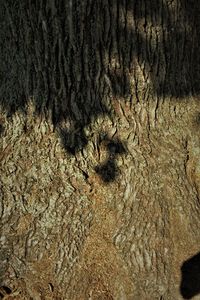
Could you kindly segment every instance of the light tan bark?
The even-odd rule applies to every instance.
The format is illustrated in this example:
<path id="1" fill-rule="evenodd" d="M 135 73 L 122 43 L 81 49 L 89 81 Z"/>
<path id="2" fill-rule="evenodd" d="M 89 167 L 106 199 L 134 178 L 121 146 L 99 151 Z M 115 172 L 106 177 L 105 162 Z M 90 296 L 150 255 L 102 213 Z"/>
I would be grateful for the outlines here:
<path id="1" fill-rule="evenodd" d="M 180 288 L 182 263 L 198 252 L 200 239 L 199 226 L 200 158 L 198 84 L 199 77 L 198 3 L 189 4 L 185 1 L 119 1 L 110 0 L 98 1 L 64 1 L 48 0 L 44 1 L 1 1 L 1 100 L 1 200 L 0 213 L 1 217 L 0 280 L 3 295 L 11 291 L 13 299 L 137 299 L 182 299 Z"/>

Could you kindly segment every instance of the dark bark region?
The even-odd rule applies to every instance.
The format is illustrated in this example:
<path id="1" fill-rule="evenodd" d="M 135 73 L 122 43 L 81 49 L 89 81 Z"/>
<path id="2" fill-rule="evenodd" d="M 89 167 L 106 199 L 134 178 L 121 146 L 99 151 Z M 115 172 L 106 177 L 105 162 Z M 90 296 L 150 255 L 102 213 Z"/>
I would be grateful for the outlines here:
<path id="1" fill-rule="evenodd" d="M 14 1 L 1 3 L 1 79 L 1 104 L 10 112 L 20 109 L 25 111 L 27 102 L 33 96 L 37 112 L 51 111 L 53 124 L 56 126 L 63 120 L 69 119 L 74 127 L 83 137 L 83 141 L 78 140 L 81 148 L 87 143 L 81 130 L 100 115 L 111 115 L 112 108 L 109 100 L 110 96 L 126 98 L 132 102 L 138 92 L 143 94 L 148 87 L 153 95 L 163 97 L 182 97 L 193 94 L 198 94 L 199 71 L 199 60 L 198 56 L 199 44 L 199 6 L 197 1 L 173 1 L 169 2 L 161 1 L 105 1 L 62 1 L 58 3 L 54 1 Z M 144 77 L 145 87 L 141 88 L 137 65 Z M 130 79 L 130 75 L 134 76 L 135 82 Z"/>
<path id="2" fill-rule="evenodd" d="M 28 101 L 33 97 L 37 114 L 50 114 L 54 125 L 60 133 L 61 139 L 66 150 L 73 155 L 87 146 L 89 138 L 86 134 L 84 129 L 101 116 L 113 116 L 111 97 L 124 98 L 133 104 L 138 101 L 147 101 L 147 97 L 179 97 L 198 93 L 199 74 L 198 70 L 199 64 L 198 56 L 199 42 L 198 34 L 199 30 L 198 15 L 199 11 L 197 2 L 175 1 L 168 3 L 160 1 L 96 1 L 40 1 L 13 1 L 1 4 L 1 34 L 2 38 L 1 57 L 1 104 L 7 111 L 9 116 L 17 110 L 26 111 Z M 113 169 L 109 181 L 115 178 L 115 162 L 111 161 L 107 169 Z M 60 126 L 67 121 L 67 126 Z M 139 77 L 142 72 L 143 80 Z"/>

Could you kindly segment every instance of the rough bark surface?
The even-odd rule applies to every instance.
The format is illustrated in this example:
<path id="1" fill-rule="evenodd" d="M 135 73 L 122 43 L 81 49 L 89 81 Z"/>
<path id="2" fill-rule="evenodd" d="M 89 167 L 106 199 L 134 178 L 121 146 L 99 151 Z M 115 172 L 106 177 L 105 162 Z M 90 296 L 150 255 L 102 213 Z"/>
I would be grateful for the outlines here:
<path id="1" fill-rule="evenodd" d="M 200 24 L 199 20 L 200 6 L 197 1 L 174 0 L 170 1 L 76 0 L 6 1 L 0 0 L 0 7 L 0 97 L 1 113 L 0 117 L 1 147 L 0 257 L 0 297 L 7 299 L 96 299 L 136 300 L 198 298 L 199 288 L 200 259 L 198 255 L 186 262 L 191 257 L 198 253 L 200 237 L 199 224 L 200 193 L 199 84 L 200 75 L 199 40 Z M 193 260 L 197 269 L 192 270 Z"/>

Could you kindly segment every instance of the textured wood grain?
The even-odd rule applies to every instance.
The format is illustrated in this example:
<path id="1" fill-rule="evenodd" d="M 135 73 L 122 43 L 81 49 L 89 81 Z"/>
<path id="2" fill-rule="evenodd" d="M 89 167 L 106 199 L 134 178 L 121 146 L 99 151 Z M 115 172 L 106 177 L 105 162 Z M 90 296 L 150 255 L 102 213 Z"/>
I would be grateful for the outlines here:
<path id="1" fill-rule="evenodd" d="M 0 209 L 1 222 L 0 253 L 0 297 L 7 299 L 80 299 L 153 300 L 182 299 L 180 287 L 181 283 L 181 267 L 184 261 L 198 253 L 200 237 L 199 229 L 200 157 L 199 126 L 199 38 L 198 2 L 176 1 L 117 1 L 107 0 L 69 1 L 44 0 L 38 1 L 0 1 L 1 72 L 0 95 L 1 114 L 0 119 L 1 196 Z"/>

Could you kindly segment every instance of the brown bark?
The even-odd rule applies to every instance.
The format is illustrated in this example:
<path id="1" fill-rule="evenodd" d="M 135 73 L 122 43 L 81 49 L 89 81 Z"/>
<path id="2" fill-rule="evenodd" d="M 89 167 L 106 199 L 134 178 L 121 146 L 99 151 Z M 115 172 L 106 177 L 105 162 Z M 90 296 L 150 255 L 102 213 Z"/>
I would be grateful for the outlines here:
<path id="1" fill-rule="evenodd" d="M 7 293 L 14 299 L 166 299 L 192 298 L 200 292 L 198 277 L 200 263 L 197 255 L 182 266 L 183 262 L 198 253 L 200 237 L 199 228 L 200 159 L 199 124 L 199 24 L 198 16 L 200 11 L 198 1 L 154 1 L 93 0 L 77 1 L 36 0 L 30 1 L 0 1 L 1 69 L 0 73 L 1 135 L 1 200 L 0 213 L 1 217 L 0 280 L 2 299 Z"/>

